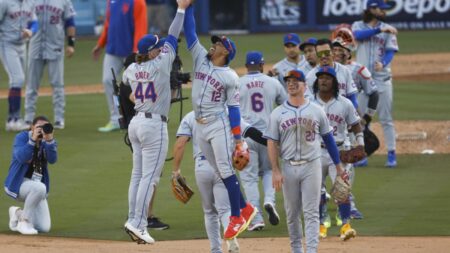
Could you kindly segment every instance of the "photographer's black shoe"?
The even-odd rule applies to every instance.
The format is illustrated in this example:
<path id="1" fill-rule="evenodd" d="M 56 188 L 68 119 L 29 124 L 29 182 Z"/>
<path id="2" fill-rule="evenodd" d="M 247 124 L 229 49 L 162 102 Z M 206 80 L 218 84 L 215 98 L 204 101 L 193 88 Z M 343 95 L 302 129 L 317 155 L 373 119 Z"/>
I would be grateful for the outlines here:
<path id="1" fill-rule="evenodd" d="M 148 223 L 147 227 L 151 229 L 158 230 L 164 230 L 169 228 L 169 225 L 162 222 L 157 217 L 153 216 L 147 218 Z"/>

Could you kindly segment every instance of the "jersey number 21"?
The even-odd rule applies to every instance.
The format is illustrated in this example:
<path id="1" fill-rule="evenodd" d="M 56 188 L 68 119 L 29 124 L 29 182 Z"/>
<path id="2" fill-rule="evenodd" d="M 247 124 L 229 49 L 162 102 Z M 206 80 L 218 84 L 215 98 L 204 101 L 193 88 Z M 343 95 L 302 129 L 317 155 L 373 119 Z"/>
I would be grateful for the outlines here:
<path id="1" fill-rule="evenodd" d="M 134 94 L 136 99 L 140 99 L 142 103 L 146 100 L 150 99 L 153 103 L 155 102 L 157 98 L 157 93 L 156 95 L 154 84 L 153 82 L 143 83 L 139 82 L 137 86 Z M 145 92 L 142 91 L 146 90 L 145 91 Z"/>

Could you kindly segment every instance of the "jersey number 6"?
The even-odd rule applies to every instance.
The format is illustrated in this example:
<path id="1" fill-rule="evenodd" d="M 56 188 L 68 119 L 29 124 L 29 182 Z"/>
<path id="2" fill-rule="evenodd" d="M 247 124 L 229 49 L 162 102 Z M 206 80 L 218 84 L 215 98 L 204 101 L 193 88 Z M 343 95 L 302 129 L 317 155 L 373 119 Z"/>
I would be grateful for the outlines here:
<path id="1" fill-rule="evenodd" d="M 252 110 L 255 112 L 260 112 L 264 109 L 263 96 L 261 93 L 255 92 L 257 93 L 252 94 L 251 96 Z"/>
<path id="2" fill-rule="evenodd" d="M 155 91 L 154 84 L 153 82 L 143 83 L 139 82 L 137 86 L 134 94 L 136 99 L 140 99 L 143 104 L 144 100 L 151 99 L 151 101 L 154 103 L 156 101 L 157 97 L 157 95 Z M 145 88 L 145 93 L 143 93 L 143 91 Z"/>

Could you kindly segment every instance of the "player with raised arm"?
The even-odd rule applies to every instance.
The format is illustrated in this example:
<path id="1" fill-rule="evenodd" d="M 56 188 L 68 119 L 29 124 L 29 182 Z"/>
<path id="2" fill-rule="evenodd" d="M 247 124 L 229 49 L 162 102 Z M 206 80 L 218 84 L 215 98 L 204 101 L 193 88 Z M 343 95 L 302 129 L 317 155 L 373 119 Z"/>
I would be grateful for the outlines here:
<path id="1" fill-rule="evenodd" d="M 192 88 L 192 101 L 197 123 L 196 134 L 198 144 L 206 159 L 220 176 L 224 183 L 228 193 L 231 209 L 230 221 L 224 235 L 225 239 L 231 240 L 244 231 L 257 213 L 256 208 L 246 201 L 240 190 L 240 184 L 233 168 L 232 161 L 233 145 L 235 151 L 245 150 L 246 146 L 241 137 L 239 99 L 239 83 L 237 73 L 228 66 L 236 54 L 236 47 L 233 41 L 226 37 L 211 36 L 212 45 L 209 52 L 200 44 L 195 30 L 194 7 L 190 6 L 186 11 L 184 26 L 184 31 L 186 38 L 187 46 L 193 57 L 194 64 L 194 78 Z"/>
<path id="2" fill-rule="evenodd" d="M 160 39 L 157 35 L 147 35 L 140 39 L 138 45 L 138 53 L 136 57 L 136 63 L 132 63 L 123 73 L 123 84 L 131 86 L 136 114 L 132 119 L 128 127 L 128 132 L 133 150 L 133 166 L 128 194 L 129 204 L 128 219 L 124 226 L 126 231 L 135 242 L 153 244 L 155 241 L 149 234 L 147 230 L 147 216 L 149 204 L 155 188 L 158 183 L 167 153 L 168 145 L 167 116 L 169 112 L 171 96 L 170 83 L 170 74 L 173 61 L 176 55 L 177 41 L 183 25 L 185 9 L 190 5 L 191 0 L 178 0 L 178 9 L 174 19 L 169 29 L 169 34 L 165 40 Z"/>
<path id="3" fill-rule="evenodd" d="M 393 7 L 381 0 L 368 0 L 363 15 L 363 20 L 354 22 L 352 26 L 353 33 L 358 43 L 356 54 L 357 61 L 368 68 L 377 87 L 379 96 L 377 111 L 383 131 L 388 152 L 387 160 L 385 166 L 392 168 L 397 166 L 396 151 L 395 129 L 392 115 L 393 97 L 391 63 L 395 54 L 399 49 L 397 41 L 397 29 L 390 25 L 384 22 L 386 14 L 386 9 Z"/>

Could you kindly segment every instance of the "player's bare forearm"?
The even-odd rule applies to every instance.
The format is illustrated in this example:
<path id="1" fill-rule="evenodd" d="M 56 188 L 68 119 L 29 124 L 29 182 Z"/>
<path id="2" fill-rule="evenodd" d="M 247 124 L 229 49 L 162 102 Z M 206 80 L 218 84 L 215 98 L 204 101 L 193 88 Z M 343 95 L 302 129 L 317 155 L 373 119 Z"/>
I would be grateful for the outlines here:
<path id="1" fill-rule="evenodd" d="M 362 132 L 362 128 L 360 123 L 355 123 L 357 124 L 352 125 L 350 129 L 351 132 L 355 134 L 360 133 Z"/>
<path id="2" fill-rule="evenodd" d="M 173 154 L 174 158 L 173 165 L 173 172 L 175 173 L 179 173 L 180 171 L 180 167 L 182 159 L 183 159 L 185 147 L 187 143 L 190 139 L 188 136 L 178 136 L 174 145 Z"/>
<path id="3" fill-rule="evenodd" d="M 279 154 L 279 145 L 276 141 L 268 139 L 267 142 L 267 144 L 268 154 L 271 165 L 273 171 L 277 171 L 280 172 L 279 164 L 278 160 Z"/>
<path id="4" fill-rule="evenodd" d="M 76 34 L 76 28 L 73 26 L 69 26 L 71 27 L 67 27 L 66 30 L 66 35 L 69 36 L 73 36 L 73 38 Z"/>

